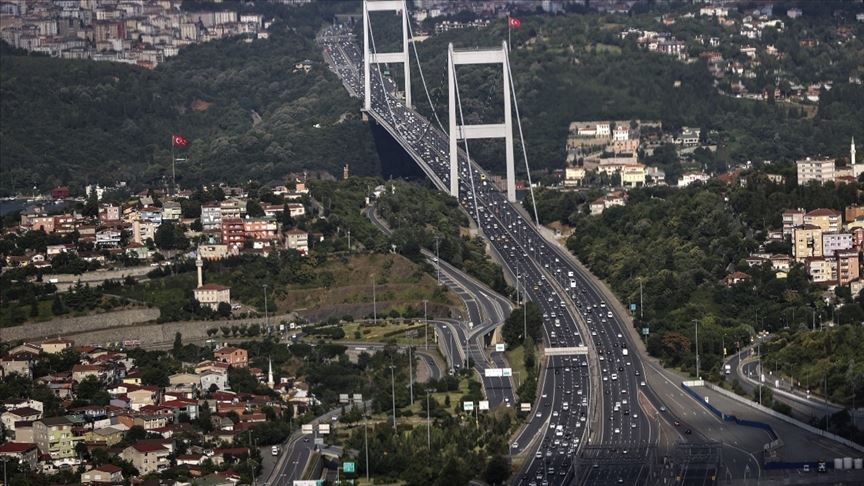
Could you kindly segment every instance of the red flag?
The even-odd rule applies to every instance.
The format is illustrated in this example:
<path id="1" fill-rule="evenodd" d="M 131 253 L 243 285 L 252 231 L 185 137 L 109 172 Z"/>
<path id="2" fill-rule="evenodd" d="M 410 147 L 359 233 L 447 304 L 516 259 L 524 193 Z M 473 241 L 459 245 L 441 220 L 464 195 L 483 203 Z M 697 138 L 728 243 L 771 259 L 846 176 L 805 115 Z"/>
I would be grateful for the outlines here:
<path id="1" fill-rule="evenodd" d="M 521 21 L 518 19 L 514 17 L 508 17 L 508 23 L 509 27 L 516 28 L 522 27 L 521 26 Z"/>
<path id="2" fill-rule="evenodd" d="M 173 134 L 172 137 L 172 146 L 175 147 L 184 147 L 188 145 L 188 140 L 184 137 L 181 135 Z"/>

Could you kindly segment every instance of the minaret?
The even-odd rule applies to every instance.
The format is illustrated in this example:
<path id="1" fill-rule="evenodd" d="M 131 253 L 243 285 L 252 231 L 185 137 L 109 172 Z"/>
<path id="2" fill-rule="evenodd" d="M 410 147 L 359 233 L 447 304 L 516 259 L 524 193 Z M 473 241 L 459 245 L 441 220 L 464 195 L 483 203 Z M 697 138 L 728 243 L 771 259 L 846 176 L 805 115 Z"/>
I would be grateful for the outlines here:
<path id="1" fill-rule="evenodd" d="M 200 288 L 203 286 L 203 262 L 199 252 L 197 256 L 196 262 L 197 272 L 197 280 L 198 284 L 197 287 Z"/>
<path id="2" fill-rule="evenodd" d="M 268 381 L 267 383 L 270 388 L 273 389 L 275 385 L 273 372 L 272 363 L 272 358 L 268 357 L 269 368 L 268 373 Z"/>
<path id="3" fill-rule="evenodd" d="M 851 140 L 850 151 L 850 164 L 854 166 L 856 163 L 856 149 L 854 139 L 854 135 Z"/>

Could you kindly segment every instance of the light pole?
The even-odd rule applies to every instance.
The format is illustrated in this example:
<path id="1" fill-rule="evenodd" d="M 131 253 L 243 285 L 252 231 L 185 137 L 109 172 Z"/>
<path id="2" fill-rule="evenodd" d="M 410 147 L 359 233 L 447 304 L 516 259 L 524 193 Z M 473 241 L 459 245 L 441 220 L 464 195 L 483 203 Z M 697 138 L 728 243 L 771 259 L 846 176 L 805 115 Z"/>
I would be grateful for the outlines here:
<path id="1" fill-rule="evenodd" d="M 370 472 L 369 471 L 369 461 L 368 438 L 368 415 L 367 416 L 364 410 L 364 442 L 365 446 L 366 476 L 367 483 L 369 483 Z"/>
<path id="2" fill-rule="evenodd" d="M 425 346 L 425 350 L 428 351 L 428 325 L 427 302 L 428 302 L 425 298 L 423 302 L 424 304 L 424 330 Z"/>
<path id="3" fill-rule="evenodd" d="M 268 285 L 266 283 L 264 284 L 263 285 L 264 301 L 265 311 L 265 324 L 269 332 L 270 327 L 269 324 L 268 303 L 267 294 L 267 289 Z"/>
<path id="4" fill-rule="evenodd" d="M 431 423 L 430 400 L 430 393 L 435 390 L 426 387 L 425 392 L 426 390 L 427 420 L 427 447 L 431 452 Z"/>
<path id="5" fill-rule="evenodd" d="M 725 359 L 727 352 L 726 353 L 725 339 L 726 335 L 725 332 L 722 336 L 722 350 L 723 356 Z"/>
<path id="6" fill-rule="evenodd" d="M 436 257 L 436 258 L 437 284 L 439 286 L 441 285 L 440 274 L 440 267 L 439 244 L 439 237 L 436 233 L 435 239 Z"/>
<path id="7" fill-rule="evenodd" d="M 700 376 L 700 369 L 699 352 L 698 329 L 698 319 L 693 319 L 695 326 L 695 340 L 696 362 L 696 379 L 698 380 Z"/>
<path id="8" fill-rule="evenodd" d="M 412 406 L 414 402 L 413 391 L 413 366 L 412 351 L 412 347 L 409 343 L 408 351 L 409 365 L 409 380 L 410 398 L 410 402 Z"/>
<path id="9" fill-rule="evenodd" d="M 373 304 L 373 324 L 377 326 L 377 310 L 376 289 L 375 276 L 376 275 L 372 274 L 372 282 Z"/>
<path id="10" fill-rule="evenodd" d="M 347 229 L 348 247 L 348 251 L 350 254 L 351 250 L 351 233 L 350 228 L 348 231 Z"/>
<path id="11" fill-rule="evenodd" d="M 640 290 L 640 302 L 639 306 L 640 312 L 640 321 L 641 321 L 644 315 L 643 310 L 643 285 L 641 276 L 639 280 Z"/>
<path id="12" fill-rule="evenodd" d="M 394 370 L 395 366 L 391 364 L 389 367 L 391 371 L 391 380 L 392 406 L 393 422 L 394 432 L 397 426 L 396 421 L 396 417 L 395 413 L 396 409 L 395 404 L 395 379 Z"/>

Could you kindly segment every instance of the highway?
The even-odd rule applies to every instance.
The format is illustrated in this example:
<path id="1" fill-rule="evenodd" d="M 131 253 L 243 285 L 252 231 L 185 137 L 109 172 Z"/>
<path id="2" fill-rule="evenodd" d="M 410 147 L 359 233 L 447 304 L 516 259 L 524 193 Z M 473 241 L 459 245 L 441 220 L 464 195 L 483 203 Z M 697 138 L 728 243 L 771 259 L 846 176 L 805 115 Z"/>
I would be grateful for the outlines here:
<path id="1" fill-rule="evenodd" d="M 540 448 L 532 456 L 522 475 L 526 483 L 546 480 L 558 484 L 568 481 L 576 446 L 584 444 L 587 430 L 594 426 L 591 441 L 608 447 L 627 461 L 627 466 L 609 465 L 603 467 L 604 478 L 585 478 L 595 485 L 607 480 L 641 485 L 647 478 L 648 470 L 630 464 L 629 450 L 651 443 L 651 427 L 641 412 L 641 405 L 631 401 L 636 395 L 642 368 L 638 353 L 625 353 L 629 338 L 622 334 L 621 318 L 587 282 L 570 255 L 557 249 L 489 182 L 486 174 L 462 154 L 459 170 L 460 204 L 472 216 L 508 273 L 518 277 L 521 291 L 545 313 L 543 331 L 546 350 L 561 348 L 561 356 L 550 357 L 541 377 L 542 391 L 547 397 L 539 399 L 536 411 L 521 436 L 541 439 L 529 443 Z M 369 114 L 394 136 L 421 163 L 421 167 L 440 189 L 448 188 L 449 176 L 448 142 L 444 134 L 389 94 L 395 90 L 391 80 L 372 75 L 373 109 Z M 356 75 L 362 56 L 350 33 L 338 26 L 330 29 L 319 39 L 340 77 L 358 93 L 361 81 Z M 602 390 L 603 397 L 588 396 L 572 409 L 567 391 L 573 393 L 577 388 Z M 513 453 L 522 453 L 527 443 L 517 440 Z M 574 359 L 581 364 L 577 367 L 565 366 Z M 597 352 L 585 354 L 585 345 Z M 566 446 L 560 437 L 571 437 Z M 578 419 L 583 413 L 586 417 L 585 423 Z M 575 421 L 586 424 L 577 428 Z M 585 342 L 590 330 L 595 332 Z"/>
<path id="2" fill-rule="evenodd" d="M 500 354 L 489 356 L 485 349 L 485 336 L 502 324 L 513 308 L 510 301 L 451 264 L 439 259 L 428 249 L 423 249 L 422 253 L 430 264 L 434 266 L 441 282 L 453 291 L 464 302 L 468 314 L 467 322 L 445 319 L 435 322 L 439 337 L 445 340 L 443 348 L 453 370 L 460 369 L 465 366 L 466 353 L 480 377 L 482 384 L 491 409 L 503 404 L 509 407 L 515 402 L 512 378 L 485 376 L 485 369 L 506 367 L 506 362 Z M 387 223 L 378 215 L 375 206 L 369 206 L 362 211 L 368 219 L 386 235 L 392 232 Z M 459 359 L 452 359 L 458 353 Z"/>

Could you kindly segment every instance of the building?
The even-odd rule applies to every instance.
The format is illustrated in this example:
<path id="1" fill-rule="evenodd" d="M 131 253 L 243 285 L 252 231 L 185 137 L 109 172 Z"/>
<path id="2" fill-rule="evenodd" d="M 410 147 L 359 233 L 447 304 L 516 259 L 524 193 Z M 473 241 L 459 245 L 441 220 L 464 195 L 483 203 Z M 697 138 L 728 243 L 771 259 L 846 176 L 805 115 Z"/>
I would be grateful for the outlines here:
<path id="1" fill-rule="evenodd" d="M 640 187 L 644 185 L 646 180 L 645 165 L 641 164 L 635 164 L 637 165 L 623 167 L 620 172 L 621 184 L 624 187 Z"/>
<path id="2" fill-rule="evenodd" d="M 4 463 L 4 468 L 7 458 L 11 458 L 15 460 L 20 464 L 24 464 L 32 470 L 35 470 L 38 464 L 39 454 L 39 449 L 36 444 L 32 443 L 12 442 L 8 442 L 0 445 L 0 457 Z"/>
<path id="3" fill-rule="evenodd" d="M 238 217 L 227 217 L 223 216 L 221 223 L 221 242 L 225 245 L 242 247 L 244 244 L 246 239 L 246 235 L 243 220 Z"/>
<path id="4" fill-rule="evenodd" d="M 701 172 L 685 172 L 678 181 L 677 184 L 678 187 L 685 187 L 695 182 L 705 182 L 709 180 L 709 176 Z"/>
<path id="5" fill-rule="evenodd" d="M 123 450 L 120 455 L 123 459 L 132 463 L 139 472 L 141 476 L 160 471 L 170 467 L 170 461 L 168 457 L 170 453 L 169 449 L 159 444 L 141 443 L 140 442 L 127 447 Z"/>
<path id="6" fill-rule="evenodd" d="M 210 307 L 214 312 L 218 310 L 219 304 L 224 303 L 230 305 L 230 287 L 217 284 L 209 284 L 205 285 L 203 282 L 203 261 L 200 252 L 196 261 L 198 286 L 193 290 L 194 298 L 198 301 L 200 305 Z"/>
<path id="7" fill-rule="evenodd" d="M 209 203 L 201 205 L 201 215 L 200 217 L 202 226 L 204 231 L 208 231 L 221 230 L 222 224 L 222 219 L 221 206 L 217 203 Z"/>
<path id="8" fill-rule="evenodd" d="M 229 247 L 225 244 L 199 244 L 198 251 L 202 259 L 209 260 L 218 260 L 227 257 L 229 254 Z"/>
<path id="9" fill-rule="evenodd" d="M 157 225 L 151 222 L 138 220 L 132 221 L 132 237 L 134 242 L 138 244 L 145 245 L 148 240 L 154 241 Z"/>
<path id="10" fill-rule="evenodd" d="M 74 345 L 74 341 L 69 339 L 63 338 L 57 338 L 45 340 L 40 343 L 41 351 L 47 354 L 55 354 L 60 353 L 65 350 L 70 348 Z"/>
<path id="11" fill-rule="evenodd" d="M 823 208 L 819 208 L 806 213 L 803 218 L 804 224 L 809 224 L 819 226 L 823 232 L 837 232 L 842 230 L 842 213 L 831 209 Z"/>
<path id="12" fill-rule="evenodd" d="M 179 221 L 182 216 L 182 212 L 181 203 L 174 201 L 167 201 L 163 203 L 162 214 L 162 220 L 171 221 Z"/>
<path id="13" fill-rule="evenodd" d="M 287 248 L 296 250 L 304 255 L 308 254 L 309 249 L 308 244 L 308 233 L 304 231 L 295 228 L 286 232 L 286 244 Z"/>
<path id="14" fill-rule="evenodd" d="M 810 224 L 804 224 L 794 228 L 792 244 L 793 246 L 793 255 L 796 260 L 801 262 L 808 258 L 818 257 L 822 257 L 822 229 L 818 226 Z"/>
<path id="15" fill-rule="evenodd" d="M 809 157 L 797 161 L 797 180 L 799 185 L 805 185 L 813 182 L 817 182 L 821 184 L 828 182 L 834 182 L 835 178 L 835 160 L 826 158 L 820 159 L 812 159 Z"/>
<path id="16" fill-rule="evenodd" d="M 2 422 L 4 430 L 15 433 L 15 422 L 32 422 L 42 418 L 42 411 L 28 407 L 21 407 L 4 412 L 0 417 L 0 422 Z"/>
<path id="17" fill-rule="evenodd" d="M 119 221 L 121 216 L 120 207 L 113 204 L 103 203 L 99 205 L 98 219 L 102 222 L 112 222 Z"/>
<path id="18" fill-rule="evenodd" d="M 245 368 L 248 364 L 248 353 L 245 349 L 227 346 L 219 349 L 214 352 L 214 359 L 219 362 L 226 363 L 232 366 Z"/>
<path id="19" fill-rule="evenodd" d="M 844 220 L 847 224 L 855 221 L 859 218 L 864 218 L 864 207 L 853 205 L 845 208 L 844 213 Z"/>
<path id="20" fill-rule="evenodd" d="M 829 283 L 836 280 L 836 270 L 837 260 L 833 258 L 815 257 L 806 258 L 804 263 L 806 272 L 814 283 Z"/>
<path id="21" fill-rule="evenodd" d="M 121 468 L 112 464 L 103 464 L 81 474 L 81 484 L 97 484 L 101 483 L 114 484 L 119 484 L 124 482 L 124 479 Z"/>
<path id="22" fill-rule="evenodd" d="M 279 226 L 276 220 L 271 218 L 248 218 L 243 220 L 243 226 L 245 238 L 257 240 L 274 240 L 278 238 Z"/>
<path id="23" fill-rule="evenodd" d="M 565 169 L 565 177 L 564 186 L 576 186 L 581 185 L 586 176 L 586 172 L 583 167 L 575 166 L 570 166 L 568 165 Z"/>
<path id="24" fill-rule="evenodd" d="M 784 237 L 791 237 L 795 227 L 804 224 L 804 217 L 805 211 L 799 207 L 798 209 L 789 209 L 783 212 L 782 215 L 783 233 Z"/>
<path id="25" fill-rule="evenodd" d="M 839 285 L 846 285 L 860 278 L 860 265 L 858 252 L 854 250 L 846 250 L 836 252 L 836 280 Z"/>
<path id="26" fill-rule="evenodd" d="M 33 438 L 35 443 L 43 454 L 49 454 L 54 460 L 72 458 L 76 457 L 75 447 L 78 442 L 83 440 L 83 436 L 74 436 L 72 430 L 75 423 L 69 418 L 64 416 L 45 418 L 33 422 Z"/>
<path id="27" fill-rule="evenodd" d="M 701 134 L 701 129 L 697 128 L 687 127 L 682 127 L 681 133 L 674 140 L 675 144 L 687 147 L 699 145 L 700 138 Z"/>
<path id="28" fill-rule="evenodd" d="M 822 246 L 823 256 L 828 257 L 833 257 L 837 252 L 841 252 L 853 249 L 853 235 L 850 233 L 834 233 L 822 232 Z"/>
<path id="29" fill-rule="evenodd" d="M 748 274 L 740 271 L 736 271 L 729 274 L 724 278 L 724 282 L 726 286 L 730 286 L 747 281 L 752 277 Z"/>

